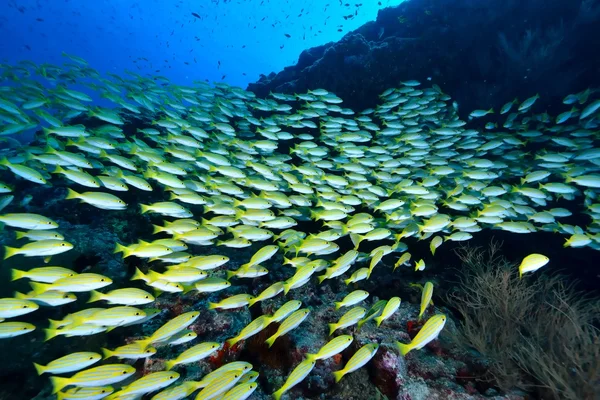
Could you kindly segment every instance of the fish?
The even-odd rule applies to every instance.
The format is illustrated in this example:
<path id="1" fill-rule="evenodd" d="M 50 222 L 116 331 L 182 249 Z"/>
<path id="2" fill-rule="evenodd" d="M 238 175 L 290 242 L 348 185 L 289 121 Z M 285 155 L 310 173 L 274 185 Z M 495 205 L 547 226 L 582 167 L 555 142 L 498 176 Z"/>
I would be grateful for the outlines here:
<path id="1" fill-rule="evenodd" d="M 529 255 L 524 258 L 519 266 L 519 278 L 522 278 L 523 274 L 536 271 L 547 264 L 551 260 L 547 256 L 540 254 L 535 253 Z"/>
<path id="2" fill-rule="evenodd" d="M 366 299 L 369 295 L 369 293 L 363 290 L 355 290 L 349 294 L 340 302 L 335 302 L 335 309 L 337 310 L 342 307 L 347 307 L 352 306 L 361 302 Z"/>
<path id="3" fill-rule="evenodd" d="M 0 215 L 0 222 L 1 222 L 8 226 L 28 230 L 51 230 L 59 227 L 58 223 L 44 216 L 38 214 L 24 213 L 12 213 L 8 214 Z"/>
<path id="4" fill-rule="evenodd" d="M 341 335 L 332 339 L 322 347 L 318 351 L 317 353 L 310 353 L 306 355 L 306 361 L 312 361 L 326 359 L 340 353 L 352 344 L 354 338 L 350 335 Z"/>
<path id="5" fill-rule="evenodd" d="M 242 329 L 238 335 L 231 339 L 227 340 L 227 344 L 231 347 L 241 340 L 244 340 L 252 336 L 265 329 L 272 321 L 271 316 L 263 315 L 258 317 L 252 321 L 246 326 Z"/>
<path id="6" fill-rule="evenodd" d="M 0 339 L 12 338 L 18 336 L 32 332 L 36 329 L 35 325 L 30 323 L 20 322 L 0 322 Z"/>
<path id="7" fill-rule="evenodd" d="M 71 385 L 82 387 L 89 387 L 109 385 L 123 381 L 134 374 L 136 370 L 131 366 L 124 364 L 109 364 L 81 371 L 69 378 L 57 377 L 55 376 L 49 377 L 53 388 L 53 394 L 57 393 L 65 387 Z"/>
<path id="8" fill-rule="evenodd" d="M 239 384 L 228 391 L 223 395 L 222 400 L 244 400 L 250 397 L 253 393 L 258 387 L 258 384 L 254 382 L 239 383 L 242 380 L 238 381 Z"/>
<path id="9" fill-rule="evenodd" d="M 121 389 L 121 390 L 114 394 L 115 397 L 132 396 L 132 395 L 139 396 L 159 390 L 169 386 L 179 379 L 179 373 L 172 371 L 157 371 L 144 376 Z"/>
<path id="10" fill-rule="evenodd" d="M 286 318 L 281 324 L 276 332 L 265 341 L 270 349 L 278 337 L 282 336 L 299 326 L 308 316 L 311 310 L 305 308 L 296 311 Z"/>
<path id="11" fill-rule="evenodd" d="M 397 347 L 401 355 L 404 356 L 413 349 L 421 349 L 430 342 L 436 339 L 444 327 L 447 319 L 446 315 L 442 314 L 436 314 L 427 321 L 409 344 L 405 344 L 398 342 L 396 342 Z"/>
<path id="12" fill-rule="evenodd" d="M 388 300 L 380 315 L 374 318 L 377 324 L 377 327 L 379 327 L 383 321 L 387 319 L 397 311 L 401 303 L 401 299 L 398 297 L 393 297 Z"/>
<path id="13" fill-rule="evenodd" d="M 294 369 L 287 378 L 285 382 L 282 387 L 273 393 L 274 400 L 279 400 L 283 394 L 291 389 L 306 378 L 306 377 L 313 369 L 316 363 L 316 360 L 304 360 L 294 368 Z"/>
<path id="14" fill-rule="evenodd" d="M 359 307 L 354 307 L 347 312 L 339 319 L 337 323 L 332 323 L 328 324 L 329 328 L 329 335 L 331 335 L 338 329 L 344 328 L 356 324 L 362 318 L 364 317 L 367 311 L 365 308 Z"/>
<path id="15" fill-rule="evenodd" d="M 220 344 L 215 342 L 205 342 L 196 345 L 190 348 L 178 355 L 175 359 L 166 361 L 165 366 L 166 370 L 171 370 L 175 366 L 181 364 L 186 364 L 196 362 L 210 356 L 220 348 Z"/>
<path id="16" fill-rule="evenodd" d="M 161 341 L 172 336 L 185 329 L 195 321 L 199 317 L 200 313 L 196 311 L 192 311 L 181 314 L 167 322 L 160 327 L 151 335 L 147 338 L 136 341 L 140 346 L 145 347 L 153 343 Z"/>
<path id="17" fill-rule="evenodd" d="M 26 257 L 33 257 L 38 256 L 47 257 L 63 253 L 73 249 L 74 246 L 68 242 L 60 240 L 41 240 L 28 243 L 19 248 L 4 246 L 4 260 L 12 257 L 16 255 L 23 255 Z"/>
<path id="18" fill-rule="evenodd" d="M 342 369 L 333 373 L 336 382 L 338 382 L 347 374 L 357 370 L 369 362 L 375 355 L 380 345 L 376 343 L 369 343 L 360 348 L 350 359 Z"/>
<path id="19" fill-rule="evenodd" d="M 226 392 L 236 385 L 243 375 L 243 370 L 233 370 L 231 371 L 227 371 L 212 378 L 202 390 L 198 394 L 195 399 L 198 400 L 206 400 L 213 399 Z"/>
<path id="20" fill-rule="evenodd" d="M 117 348 L 113 350 L 102 348 L 103 358 L 107 359 L 111 357 L 116 357 L 122 359 L 130 359 L 134 360 L 151 357 L 153 355 L 157 352 L 157 349 L 151 346 L 142 347 L 139 343 L 134 342 Z"/>
<path id="21" fill-rule="evenodd" d="M 75 352 L 52 361 L 45 366 L 35 363 L 33 364 L 39 376 L 45 373 L 56 374 L 61 374 L 79 371 L 80 370 L 85 369 L 101 360 L 101 355 L 93 352 Z"/>
<path id="22" fill-rule="evenodd" d="M 156 299 L 151 294 L 143 290 L 135 288 L 124 288 L 122 289 L 116 289 L 106 293 L 101 293 L 94 290 L 90 291 L 90 295 L 88 303 L 100 301 L 104 300 L 105 301 L 112 305 L 127 305 L 131 306 L 151 303 Z"/>
<path id="23" fill-rule="evenodd" d="M 92 273 L 83 273 L 61 278 L 47 284 L 45 283 L 30 282 L 31 287 L 35 293 L 43 293 L 48 291 L 71 292 L 86 292 L 102 288 L 110 285 L 113 283 L 111 279 L 103 275 Z"/>

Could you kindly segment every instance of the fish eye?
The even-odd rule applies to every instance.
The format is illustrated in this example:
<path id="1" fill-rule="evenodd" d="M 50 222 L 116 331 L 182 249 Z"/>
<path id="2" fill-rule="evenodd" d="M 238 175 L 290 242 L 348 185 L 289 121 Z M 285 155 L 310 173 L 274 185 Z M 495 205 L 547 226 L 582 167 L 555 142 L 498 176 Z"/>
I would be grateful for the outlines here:
<path id="1" fill-rule="evenodd" d="M 102 391 L 101 389 L 101 393 L 105 393 L 107 391 L 103 389 Z"/>
<path id="2" fill-rule="evenodd" d="M 127 374 L 127 371 L 125 370 L 123 370 L 122 374 L 123 372 L 123 375 Z"/>
<path id="3" fill-rule="evenodd" d="M 175 379 L 175 377 L 174 376 L 170 376 L 170 379 Z"/>
<path id="4" fill-rule="evenodd" d="M 63 243 L 61 243 L 61 246 L 64 247 L 66 245 Z"/>
<path id="5" fill-rule="evenodd" d="M 104 279 L 100 279 L 100 282 L 104 282 L 105 280 Z"/>
<path id="6" fill-rule="evenodd" d="M 52 222 L 48 222 L 48 225 L 52 225 Z"/>
<path id="7" fill-rule="evenodd" d="M 137 312 L 136 311 L 135 316 L 139 316 L 140 314 L 141 313 Z"/>
<path id="8" fill-rule="evenodd" d="M 145 296 L 145 299 L 149 299 L 149 296 Z"/>
<path id="9" fill-rule="evenodd" d="M 88 358 L 91 360 L 92 360 L 95 358 L 92 356 Z"/>
<path id="10" fill-rule="evenodd" d="M 25 309 L 29 308 L 28 305 L 24 305 L 23 308 Z"/>

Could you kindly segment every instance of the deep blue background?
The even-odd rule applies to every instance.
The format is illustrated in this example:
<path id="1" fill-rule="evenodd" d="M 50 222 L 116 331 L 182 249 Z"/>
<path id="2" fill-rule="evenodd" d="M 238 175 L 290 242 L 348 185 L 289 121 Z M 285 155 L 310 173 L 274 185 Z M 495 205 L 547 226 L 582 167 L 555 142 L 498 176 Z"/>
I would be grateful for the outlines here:
<path id="1" fill-rule="evenodd" d="M 12 64 L 25 59 L 40 63 L 59 64 L 66 60 L 60 56 L 62 51 L 82 57 L 101 72 L 121 73 L 126 68 L 143 74 L 162 75 L 179 84 L 189 84 L 194 80 L 220 81 L 223 77 L 226 82 L 243 87 L 258 79 L 259 75 L 279 70 L 296 62 L 300 53 L 305 49 L 339 39 L 346 33 L 375 18 L 379 8 L 400 4 L 401 0 L 313 0 L 11 0 L 3 0 L 0 5 L 0 61 Z M 344 16 L 354 15 L 359 10 L 355 18 L 344 20 Z M 194 17 L 191 13 L 197 13 L 201 18 Z"/>

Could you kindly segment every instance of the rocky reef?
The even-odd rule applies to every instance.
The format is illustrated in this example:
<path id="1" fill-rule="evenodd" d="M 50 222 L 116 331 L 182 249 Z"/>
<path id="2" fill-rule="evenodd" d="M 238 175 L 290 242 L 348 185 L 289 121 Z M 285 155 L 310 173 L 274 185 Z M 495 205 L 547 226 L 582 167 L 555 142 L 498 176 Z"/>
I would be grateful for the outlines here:
<path id="1" fill-rule="evenodd" d="M 534 93 L 539 93 L 550 113 L 565 95 L 600 85 L 600 55 L 595 49 L 600 48 L 600 26 L 596 23 L 600 15 L 600 2 L 596 0 L 532 0 L 527 2 L 512 0 L 503 1 L 487 0 L 408 0 L 398 6 L 380 10 L 377 19 L 345 35 L 340 41 L 309 49 L 301 54 L 296 65 L 288 67 L 278 73 L 271 73 L 247 88 L 260 96 L 266 96 L 270 92 L 299 93 L 316 88 L 323 88 L 334 92 L 345 100 L 345 105 L 353 109 L 367 108 L 375 104 L 377 96 L 400 81 L 414 79 L 436 83 L 456 100 L 465 116 L 473 109 L 497 108 L 518 96 L 522 100 Z"/>

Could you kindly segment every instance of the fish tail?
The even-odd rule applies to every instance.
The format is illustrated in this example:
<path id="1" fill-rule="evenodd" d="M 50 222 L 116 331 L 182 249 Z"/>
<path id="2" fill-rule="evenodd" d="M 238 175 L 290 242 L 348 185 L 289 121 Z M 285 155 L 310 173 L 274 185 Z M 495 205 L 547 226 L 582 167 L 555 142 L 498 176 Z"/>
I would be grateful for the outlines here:
<path id="1" fill-rule="evenodd" d="M 119 243 L 116 243 L 115 249 L 114 249 L 113 253 L 117 253 L 122 252 L 124 255 L 127 249 L 127 248 Z"/>
<path id="2" fill-rule="evenodd" d="M 230 348 L 236 344 L 239 340 L 236 336 L 235 338 L 228 339 L 226 342 L 229 346 Z"/>
<path id="3" fill-rule="evenodd" d="M 284 394 L 283 388 L 280 389 L 272 394 L 273 398 L 276 400 L 280 400 L 282 395 Z"/>
<path id="4" fill-rule="evenodd" d="M 376 325 L 378 328 L 381 324 L 383 320 L 384 319 L 380 316 L 381 317 L 376 317 L 376 319 L 375 317 Z"/>
<path id="5" fill-rule="evenodd" d="M 87 303 L 90 303 L 102 300 L 102 293 L 101 293 L 97 291 L 93 290 L 90 293 L 90 297 Z"/>
<path id="6" fill-rule="evenodd" d="M 106 348 L 102 348 L 101 350 L 103 354 L 104 359 L 107 359 L 113 356 L 115 354 L 112 351 Z"/>
<path id="7" fill-rule="evenodd" d="M 55 337 L 59 334 L 59 331 L 56 329 L 45 329 L 45 337 L 44 341 L 47 341 Z"/>
<path id="8" fill-rule="evenodd" d="M 67 197 L 66 195 L 65 199 L 76 199 L 80 198 L 80 194 L 69 188 L 67 188 Z"/>
<path id="9" fill-rule="evenodd" d="M 304 357 L 306 357 L 305 360 L 310 362 L 315 360 L 317 355 L 318 354 L 314 354 L 310 353 L 312 354 L 308 354 Z"/>
<path id="10" fill-rule="evenodd" d="M 20 249 L 16 248 L 13 248 L 8 246 L 4 246 L 5 252 L 4 256 L 4 260 L 5 260 L 15 255 L 19 254 L 18 250 Z"/>
<path id="11" fill-rule="evenodd" d="M 226 271 L 226 274 L 227 278 L 225 279 L 229 280 L 232 277 L 236 275 L 236 273 L 232 271 Z"/>
<path id="12" fill-rule="evenodd" d="M 17 299 L 24 299 L 28 296 L 24 294 L 17 291 L 15 292 L 14 293 L 13 297 Z"/>
<path id="13" fill-rule="evenodd" d="M 163 227 L 156 225 L 153 224 L 152 227 L 153 225 L 153 234 L 157 234 L 163 231 Z"/>
<path id="14" fill-rule="evenodd" d="M 17 240 L 20 239 L 24 238 L 26 236 L 27 232 L 24 232 L 16 231 L 15 234 Z"/>
<path id="15" fill-rule="evenodd" d="M 138 268 L 136 266 L 136 270 L 134 274 L 131 278 L 130 280 L 146 280 L 147 278 L 145 274 Z"/>
<path id="16" fill-rule="evenodd" d="M 329 325 L 328 323 L 329 329 L 329 335 L 332 335 L 335 331 L 337 328 L 336 324 L 330 323 Z"/>
<path id="17" fill-rule="evenodd" d="M 49 290 L 51 285 L 34 282 L 30 282 L 30 285 L 33 291 L 37 294 L 45 293 L 45 292 Z"/>
<path id="18" fill-rule="evenodd" d="M 352 233 L 350 235 L 351 240 L 355 247 L 353 247 L 357 250 L 360 244 L 363 239 L 360 235 Z"/>
<path id="19" fill-rule="evenodd" d="M 176 365 L 175 362 L 175 360 L 170 360 L 165 362 L 165 370 L 169 371 L 170 370 Z"/>
<path id="20" fill-rule="evenodd" d="M 277 338 L 277 336 L 276 334 L 268 338 L 265 342 L 268 346 L 269 348 L 272 347 L 272 346 Z"/>
<path id="21" fill-rule="evenodd" d="M 408 352 L 412 350 L 412 346 L 411 348 L 410 344 L 405 344 L 398 342 L 396 342 L 397 347 L 402 356 L 405 356 Z"/>
<path id="22" fill-rule="evenodd" d="M 343 370 L 339 370 L 341 371 L 337 371 L 333 372 L 333 373 L 335 380 L 336 383 L 340 381 L 343 377 L 345 375 L 345 371 Z"/>
<path id="23" fill-rule="evenodd" d="M 333 303 L 335 304 L 335 310 L 337 310 L 342 307 L 342 302 L 337 302 Z"/>
<path id="24" fill-rule="evenodd" d="M 216 309 L 218 306 L 218 304 L 210 302 L 209 301 L 209 305 L 208 309 Z"/>
<path id="25" fill-rule="evenodd" d="M 38 374 L 38 375 L 42 375 L 45 371 L 45 367 L 39 364 L 35 363 L 33 363 L 36 370 Z"/>
<path id="26" fill-rule="evenodd" d="M 11 272 L 11 281 L 13 281 L 24 278 L 25 276 L 25 272 L 20 270 L 14 269 L 12 269 Z"/>
<path id="27" fill-rule="evenodd" d="M 291 287 L 292 286 L 288 283 L 284 282 L 284 295 L 285 295 L 290 291 Z"/>
<path id="28" fill-rule="evenodd" d="M 69 385 L 70 381 L 69 378 L 58 377 L 52 376 L 50 379 L 53 389 L 52 393 L 55 394 L 65 387 L 65 386 Z"/>
<path id="29" fill-rule="evenodd" d="M 259 301 L 259 299 L 255 298 L 248 301 L 248 306 L 250 307 L 254 305 L 255 303 Z"/>
<path id="30" fill-rule="evenodd" d="M 319 278 L 317 278 L 319 282 L 320 285 L 324 280 L 328 279 L 327 278 L 327 274 L 323 275 L 317 277 Z"/>
<path id="31" fill-rule="evenodd" d="M 141 204 L 140 203 L 141 213 L 143 214 L 149 211 L 150 211 L 150 207 L 149 205 Z"/>
<path id="32" fill-rule="evenodd" d="M 55 329 L 59 327 L 60 321 L 52 320 L 53 319 L 48 319 L 49 325 L 49 329 Z"/>

